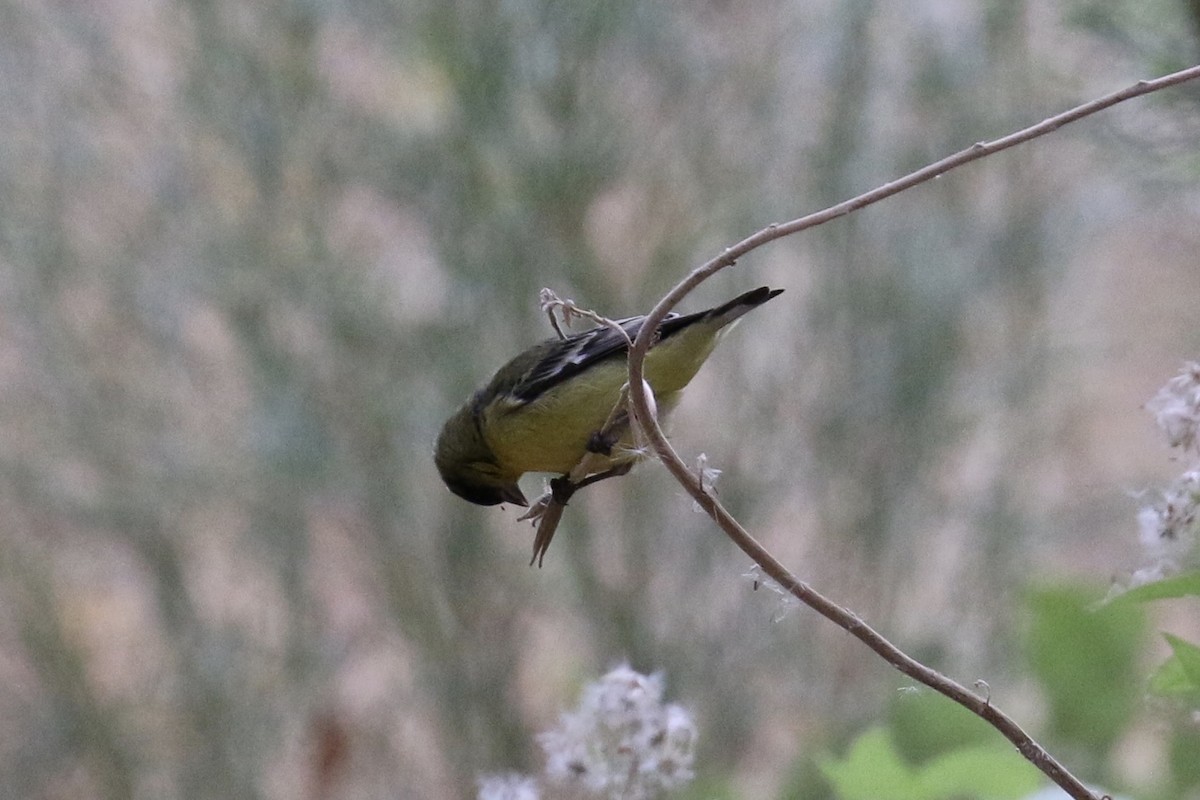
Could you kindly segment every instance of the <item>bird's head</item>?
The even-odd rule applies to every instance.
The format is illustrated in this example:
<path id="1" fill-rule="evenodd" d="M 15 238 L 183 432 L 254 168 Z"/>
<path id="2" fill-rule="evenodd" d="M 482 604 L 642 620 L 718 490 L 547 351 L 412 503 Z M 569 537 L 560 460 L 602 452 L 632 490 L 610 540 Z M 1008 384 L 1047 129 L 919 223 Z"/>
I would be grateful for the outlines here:
<path id="1" fill-rule="evenodd" d="M 478 505 L 488 506 L 506 503 L 528 507 L 528 502 L 512 476 L 502 474 L 493 454 L 484 439 L 470 407 L 465 406 L 447 421 L 438 437 L 435 449 L 435 463 L 444 483 L 455 495 Z"/>
<path id="2" fill-rule="evenodd" d="M 520 506 L 528 506 L 528 501 L 524 496 L 518 485 L 514 482 L 499 484 L 490 483 L 488 477 L 479 472 L 475 478 L 469 475 L 449 476 L 443 473 L 442 477 L 448 488 L 456 495 L 468 501 L 479 505 L 490 506 L 505 503 L 509 503 Z M 469 467 L 466 472 L 470 472 Z"/>

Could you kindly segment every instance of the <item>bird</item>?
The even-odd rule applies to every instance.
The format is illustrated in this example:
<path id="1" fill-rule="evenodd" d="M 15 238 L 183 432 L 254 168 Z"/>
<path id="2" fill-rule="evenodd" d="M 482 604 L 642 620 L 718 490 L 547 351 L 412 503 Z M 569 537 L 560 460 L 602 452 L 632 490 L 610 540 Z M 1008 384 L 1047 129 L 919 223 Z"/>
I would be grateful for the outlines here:
<path id="1" fill-rule="evenodd" d="M 484 507 L 500 504 L 529 505 L 517 482 L 525 473 L 557 473 L 561 477 L 550 483 L 561 503 L 577 489 L 592 482 L 628 472 L 639 457 L 626 415 L 614 427 L 609 420 L 628 378 L 627 363 L 628 340 L 612 327 L 600 326 L 565 338 L 549 339 L 534 345 L 501 366 L 487 384 L 473 393 L 445 422 L 435 443 L 434 462 L 442 480 L 454 495 Z M 707 310 L 684 315 L 672 313 L 659 324 L 657 338 L 646 356 L 643 373 L 653 392 L 660 417 L 669 412 L 724 334 L 745 314 L 784 291 L 763 286 Z M 598 468 L 577 484 L 567 484 L 567 475 L 590 452 L 600 455 Z M 632 341 L 646 320 L 643 315 L 616 321 Z"/>

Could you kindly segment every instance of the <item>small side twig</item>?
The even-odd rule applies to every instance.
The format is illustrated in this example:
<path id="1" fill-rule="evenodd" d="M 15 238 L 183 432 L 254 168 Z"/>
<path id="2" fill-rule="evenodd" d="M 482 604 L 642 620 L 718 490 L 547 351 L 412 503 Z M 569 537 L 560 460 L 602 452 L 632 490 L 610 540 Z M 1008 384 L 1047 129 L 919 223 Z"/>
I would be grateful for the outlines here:
<path id="1" fill-rule="evenodd" d="M 599 326 L 607 327 L 617 332 L 626 340 L 627 346 L 632 346 L 632 341 L 629 335 L 619 323 L 592 310 L 579 307 L 570 299 L 562 299 L 551 289 L 544 287 L 539 291 L 539 301 L 542 311 L 547 314 L 551 325 L 560 339 L 568 338 L 560 325 L 556 316 L 556 311 L 562 318 L 562 323 L 569 327 L 576 319 L 587 319 Z"/>
<path id="2" fill-rule="evenodd" d="M 733 265 L 738 258 L 774 240 L 811 228 L 878 202 L 963 165 L 1046 134 L 1129 99 L 1200 77 L 1200 65 L 1152 80 L 1145 80 L 1074 108 L 1019 131 L 989 142 L 979 142 L 953 155 L 841 203 L 786 223 L 770 225 L 731 247 L 698 268 L 666 294 L 648 315 L 629 353 L 630 413 L 658 457 L 694 500 L 763 571 L 795 597 L 851 634 L 899 671 L 951 699 L 987 721 L 1018 748 L 1019 752 L 1075 800 L 1097 800 L 1088 788 L 991 701 L 990 692 L 981 698 L 950 678 L 911 658 L 849 610 L 822 595 L 790 572 L 728 513 L 672 448 L 652 414 L 644 379 L 644 360 L 653 340 L 653 333 L 670 310 L 688 293 L 714 273 Z"/>

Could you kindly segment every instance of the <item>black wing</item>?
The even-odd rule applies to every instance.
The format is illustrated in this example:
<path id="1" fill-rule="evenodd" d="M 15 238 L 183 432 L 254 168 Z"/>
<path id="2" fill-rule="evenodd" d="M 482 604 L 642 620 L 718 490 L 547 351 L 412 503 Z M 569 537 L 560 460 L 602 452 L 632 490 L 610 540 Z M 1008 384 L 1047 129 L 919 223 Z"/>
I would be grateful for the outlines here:
<path id="1" fill-rule="evenodd" d="M 627 350 L 627 340 L 609 326 L 602 326 L 562 339 L 545 343 L 546 350 L 511 393 L 522 403 L 527 403 L 535 399 L 552 387 L 584 371 L 603 360 L 613 357 Z M 679 329 L 681 321 L 700 318 L 706 311 L 684 317 L 672 312 L 660 327 L 660 336 Z M 645 319 L 644 315 L 617 320 L 631 340 L 636 337 Z"/>
<path id="2" fill-rule="evenodd" d="M 530 403 L 550 388 L 586 370 L 597 363 L 627 351 L 627 340 L 609 326 L 601 326 L 561 340 L 550 340 L 535 348 L 532 365 L 511 392 L 519 403 Z M 685 315 L 670 313 L 659 326 L 658 333 L 660 339 L 665 339 L 703 319 L 712 318 L 724 325 L 777 295 L 784 290 L 761 287 L 745 293 L 718 307 Z M 645 319 L 644 315 L 616 321 L 631 339 L 636 337 Z"/>

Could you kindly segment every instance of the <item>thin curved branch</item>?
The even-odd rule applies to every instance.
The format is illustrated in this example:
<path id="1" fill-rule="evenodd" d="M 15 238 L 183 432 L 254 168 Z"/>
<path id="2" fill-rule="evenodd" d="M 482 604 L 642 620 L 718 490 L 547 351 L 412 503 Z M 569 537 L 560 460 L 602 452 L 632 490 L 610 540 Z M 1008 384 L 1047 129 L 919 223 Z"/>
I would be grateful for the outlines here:
<path id="1" fill-rule="evenodd" d="M 713 274 L 734 264 L 737 259 L 772 241 L 819 225 L 880 201 L 939 176 L 955 168 L 1041 136 L 1124 101 L 1200 77 L 1200 65 L 1152 80 L 1146 80 L 1046 119 L 1037 124 L 993 141 L 981 142 L 905 176 L 826 209 L 782 224 L 771 224 L 696 269 L 664 296 L 649 314 L 629 353 L 629 404 L 634 421 L 642 430 L 647 442 L 674 477 L 716 523 L 767 575 L 805 604 L 850 633 L 900 672 L 940 693 L 987 721 L 1016 746 L 1019 752 L 1075 800 L 1097 800 L 1096 796 L 1005 713 L 952 679 L 911 658 L 848 609 L 842 607 L 797 578 L 775 558 L 712 496 L 675 452 L 652 413 L 652 403 L 644 381 L 644 361 L 656 330 L 669 311 L 689 292 Z"/>

